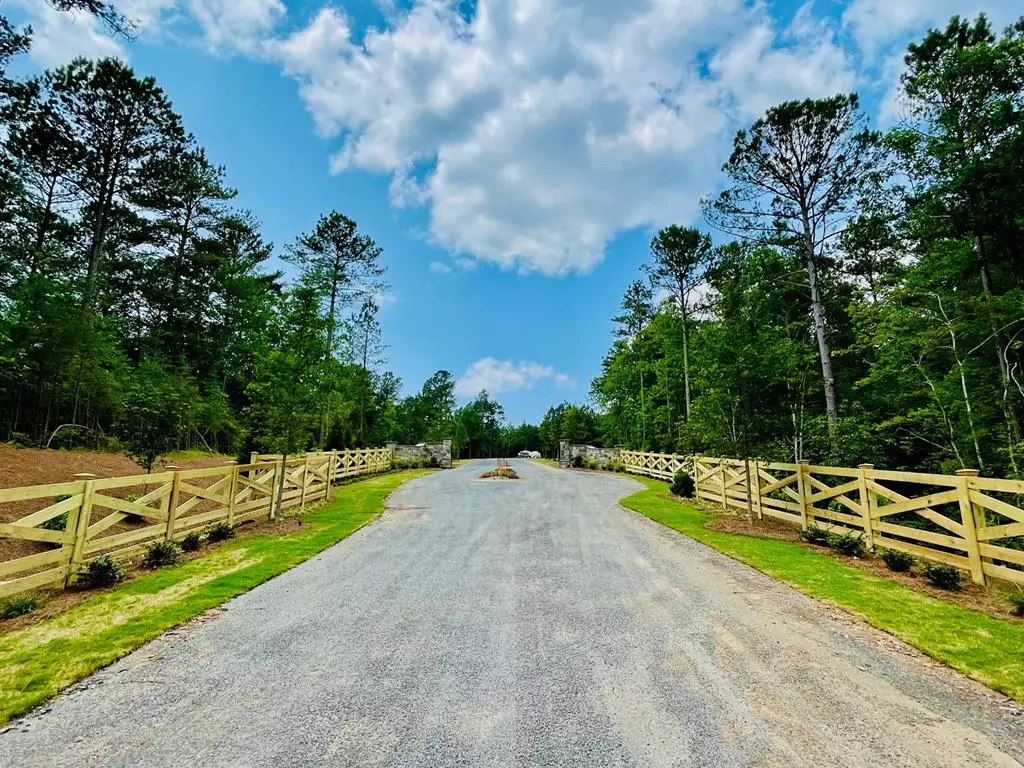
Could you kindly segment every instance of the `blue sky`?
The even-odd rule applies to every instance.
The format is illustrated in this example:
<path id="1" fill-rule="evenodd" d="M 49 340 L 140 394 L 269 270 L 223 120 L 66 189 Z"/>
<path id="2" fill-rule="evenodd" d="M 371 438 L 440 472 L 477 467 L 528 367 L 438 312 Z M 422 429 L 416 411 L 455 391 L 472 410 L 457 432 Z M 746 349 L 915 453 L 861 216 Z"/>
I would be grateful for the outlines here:
<path id="1" fill-rule="evenodd" d="M 114 0 L 140 31 L 132 43 L 107 37 L 89 17 L 55 13 L 43 0 L 8 0 L 3 11 L 37 30 L 31 67 L 57 66 L 75 55 L 121 55 L 141 74 L 153 74 L 214 160 L 226 166 L 240 205 L 256 213 L 268 238 L 281 248 L 333 207 L 352 217 L 383 246 L 392 291 L 382 315 L 391 367 L 411 392 L 441 367 L 458 376 L 462 395 L 485 385 L 501 400 L 511 421 L 538 421 L 548 406 L 562 400 L 583 401 L 609 342 L 611 322 L 624 287 L 636 276 L 653 230 L 670 223 L 699 223 L 698 199 L 715 190 L 732 134 L 776 101 L 857 89 L 882 126 L 898 117 L 897 81 L 905 42 L 952 16 L 987 12 L 999 25 L 1011 20 L 1013 3 L 1002 0 L 821 0 L 805 3 L 734 0 L 299 0 Z"/>

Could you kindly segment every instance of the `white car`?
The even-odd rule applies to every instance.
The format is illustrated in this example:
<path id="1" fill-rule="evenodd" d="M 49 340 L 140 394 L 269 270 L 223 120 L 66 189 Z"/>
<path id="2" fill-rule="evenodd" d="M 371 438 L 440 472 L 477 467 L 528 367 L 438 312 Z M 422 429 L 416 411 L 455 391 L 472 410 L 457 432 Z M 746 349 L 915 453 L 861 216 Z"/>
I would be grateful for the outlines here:
<path id="1" fill-rule="evenodd" d="M 527 450 L 521 450 L 517 455 L 518 458 L 532 458 L 534 453 Z"/>

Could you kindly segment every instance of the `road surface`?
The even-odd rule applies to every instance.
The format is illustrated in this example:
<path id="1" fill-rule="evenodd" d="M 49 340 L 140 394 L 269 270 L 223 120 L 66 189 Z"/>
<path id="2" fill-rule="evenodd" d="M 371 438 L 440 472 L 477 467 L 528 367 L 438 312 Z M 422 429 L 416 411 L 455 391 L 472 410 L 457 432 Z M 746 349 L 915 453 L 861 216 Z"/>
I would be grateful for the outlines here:
<path id="1" fill-rule="evenodd" d="M 0 766 L 249 766 L 888 766 L 1012 766 L 1024 755 L 1024 717 L 1017 706 L 840 613 L 617 505 L 617 500 L 640 486 L 623 477 L 558 470 L 519 460 L 520 481 L 476 479 L 489 465 L 481 462 L 419 479 L 396 492 L 382 518 L 311 561 L 226 604 L 224 612 L 169 633 L 80 684 L 0 735 Z"/>

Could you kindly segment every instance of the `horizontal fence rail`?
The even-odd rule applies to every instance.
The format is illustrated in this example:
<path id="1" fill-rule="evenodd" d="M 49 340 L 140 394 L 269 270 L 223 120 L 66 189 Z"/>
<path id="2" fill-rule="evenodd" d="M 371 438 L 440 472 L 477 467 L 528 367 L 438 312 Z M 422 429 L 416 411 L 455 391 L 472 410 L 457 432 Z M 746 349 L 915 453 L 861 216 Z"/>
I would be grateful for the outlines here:
<path id="1" fill-rule="evenodd" d="M 393 463 L 393 452 L 389 447 L 303 454 L 282 460 L 281 455 L 253 454 L 250 464 L 186 470 L 174 470 L 128 477 L 98 478 L 83 473 L 71 482 L 0 490 L 0 512 L 9 520 L 11 509 L 18 518 L 0 524 L 0 598 L 32 589 L 69 586 L 87 563 L 106 553 L 120 560 L 139 555 L 151 542 L 163 539 L 176 540 L 220 522 L 232 524 L 274 517 L 278 508 L 284 510 L 327 499 L 331 486 L 340 480 L 390 470 Z"/>
<path id="2" fill-rule="evenodd" d="M 678 470 L 685 469 L 694 478 L 696 497 L 730 507 L 749 509 L 757 519 L 772 518 L 806 528 L 813 526 L 863 535 L 867 547 L 898 550 L 968 571 L 974 583 L 985 584 L 989 576 L 1024 585 L 1024 481 L 979 477 L 976 470 L 960 470 L 955 476 L 875 469 L 870 463 L 851 468 L 813 465 L 809 462 L 785 463 L 624 451 L 618 457 L 627 472 L 671 481 Z"/>

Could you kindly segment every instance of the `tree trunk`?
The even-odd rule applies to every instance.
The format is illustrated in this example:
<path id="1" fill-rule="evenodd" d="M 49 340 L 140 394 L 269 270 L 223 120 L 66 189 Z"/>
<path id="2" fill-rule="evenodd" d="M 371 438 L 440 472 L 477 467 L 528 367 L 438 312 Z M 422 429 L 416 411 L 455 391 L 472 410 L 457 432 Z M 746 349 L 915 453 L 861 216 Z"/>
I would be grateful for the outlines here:
<path id="1" fill-rule="evenodd" d="M 685 303 L 685 298 L 681 293 L 680 299 L 683 339 L 684 392 L 685 402 L 685 412 L 686 420 L 689 421 L 691 416 L 691 402 L 690 373 L 688 355 L 689 328 L 688 327 L 688 315 Z"/>
<path id="2" fill-rule="evenodd" d="M 819 276 L 813 253 L 809 252 L 805 256 L 805 264 L 809 279 L 811 299 L 811 307 L 816 339 L 818 345 L 823 377 L 826 408 L 830 433 L 833 438 L 838 421 L 838 404 L 831 351 L 827 336 L 824 311 L 822 304 Z"/>

